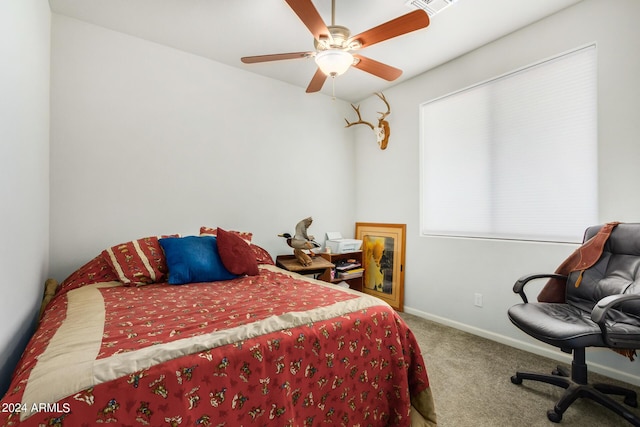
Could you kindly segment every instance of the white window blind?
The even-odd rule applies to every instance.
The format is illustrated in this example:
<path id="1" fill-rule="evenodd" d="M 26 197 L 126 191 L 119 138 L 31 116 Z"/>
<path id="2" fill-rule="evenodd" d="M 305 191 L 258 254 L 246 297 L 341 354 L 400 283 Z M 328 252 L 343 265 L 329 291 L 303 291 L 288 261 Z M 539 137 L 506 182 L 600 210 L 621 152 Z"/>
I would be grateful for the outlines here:
<path id="1" fill-rule="evenodd" d="M 564 242 L 579 242 L 586 227 L 597 223 L 597 152 L 596 47 L 588 46 L 544 61 L 420 105 L 421 123 L 421 235 L 436 235 Z"/>

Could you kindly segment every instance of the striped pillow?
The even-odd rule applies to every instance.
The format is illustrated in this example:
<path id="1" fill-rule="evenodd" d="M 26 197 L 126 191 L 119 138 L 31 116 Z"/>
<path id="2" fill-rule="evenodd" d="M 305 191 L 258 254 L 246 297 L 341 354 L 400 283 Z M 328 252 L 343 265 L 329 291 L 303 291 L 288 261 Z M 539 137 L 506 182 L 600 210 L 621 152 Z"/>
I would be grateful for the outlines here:
<path id="1" fill-rule="evenodd" d="M 252 240 L 252 233 L 250 232 L 241 231 L 227 230 L 227 231 L 240 237 L 249 245 L 251 244 Z M 217 227 L 215 228 L 203 226 L 200 229 L 200 236 L 208 235 L 217 236 Z"/>
<path id="2" fill-rule="evenodd" d="M 121 282 L 128 286 L 138 286 L 155 283 L 166 282 L 167 267 L 164 253 L 158 241 L 159 236 L 151 236 L 113 246 L 101 252 L 104 259 L 111 267 L 118 277 Z M 179 237 L 179 235 L 171 235 L 159 237 Z"/>

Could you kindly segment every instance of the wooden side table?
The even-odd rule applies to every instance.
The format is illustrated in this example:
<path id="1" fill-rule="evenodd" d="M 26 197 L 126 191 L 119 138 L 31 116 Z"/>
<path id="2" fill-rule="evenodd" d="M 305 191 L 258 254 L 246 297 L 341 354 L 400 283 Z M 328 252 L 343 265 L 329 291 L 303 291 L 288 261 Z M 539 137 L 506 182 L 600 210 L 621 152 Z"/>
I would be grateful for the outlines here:
<path id="1" fill-rule="evenodd" d="M 349 288 L 362 292 L 363 290 L 363 273 L 357 277 L 347 278 L 338 277 L 339 275 L 334 271 L 333 275 L 330 270 L 318 278 L 320 279 L 335 284 L 343 281 L 349 284 Z M 352 260 L 361 267 L 362 265 L 362 251 L 357 251 L 353 252 L 343 253 L 338 254 L 328 253 L 320 253 L 321 257 L 334 264 L 339 267 L 341 264 L 348 260 Z"/>
<path id="2" fill-rule="evenodd" d="M 305 275 L 313 275 L 315 279 L 321 276 L 330 274 L 331 269 L 336 267 L 334 264 L 320 256 L 316 256 L 312 258 L 312 264 L 309 266 L 304 266 L 300 264 L 294 255 L 280 255 L 276 257 L 276 265 L 279 267 L 289 271 Z"/>

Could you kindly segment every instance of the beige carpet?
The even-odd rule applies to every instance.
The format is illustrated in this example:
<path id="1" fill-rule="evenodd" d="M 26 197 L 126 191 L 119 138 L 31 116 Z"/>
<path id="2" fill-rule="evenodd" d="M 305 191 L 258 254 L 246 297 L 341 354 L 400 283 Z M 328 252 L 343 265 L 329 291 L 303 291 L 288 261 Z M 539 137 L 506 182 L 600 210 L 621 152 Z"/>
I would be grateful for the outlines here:
<path id="1" fill-rule="evenodd" d="M 509 379 L 517 370 L 548 373 L 559 364 L 555 361 L 542 357 L 405 313 L 400 313 L 415 334 L 422 349 L 435 401 L 439 427 L 563 426 L 589 427 L 618 426 L 630 426 L 628 422 L 621 417 L 589 399 L 579 399 L 565 413 L 561 423 L 556 424 L 547 420 L 546 411 L 551 410 L 565 389 L 533 381 L 524 381 L 522 385 L 513 385 Z M 608 382 L 630 387 L 640 395 L 640 389 L 590 372 L 589 382 Z M 633 362 L 621 357 L 621 363 L 640 363 L 640 359 Z M 640 409 L 631 408 L 632 412 L 640 416 Z M 589 358 L 587 349 L 587 364 Z"/>

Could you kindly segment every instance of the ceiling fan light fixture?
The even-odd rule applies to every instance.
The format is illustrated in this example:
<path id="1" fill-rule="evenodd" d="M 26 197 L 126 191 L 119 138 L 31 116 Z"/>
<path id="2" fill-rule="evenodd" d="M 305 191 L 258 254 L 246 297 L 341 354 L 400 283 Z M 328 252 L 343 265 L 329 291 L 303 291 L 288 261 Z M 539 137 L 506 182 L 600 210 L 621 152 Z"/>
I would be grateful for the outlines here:
<path id="1" fill-rule="evenodd" d="M 340 75 L 347 71 L 353 63 L 354 59 L 352 53 L 337 49 L 330 49 L 316 53 L 315 58 L 316 63 L 323 73 L 329 76 L 335 76 Z"/>

